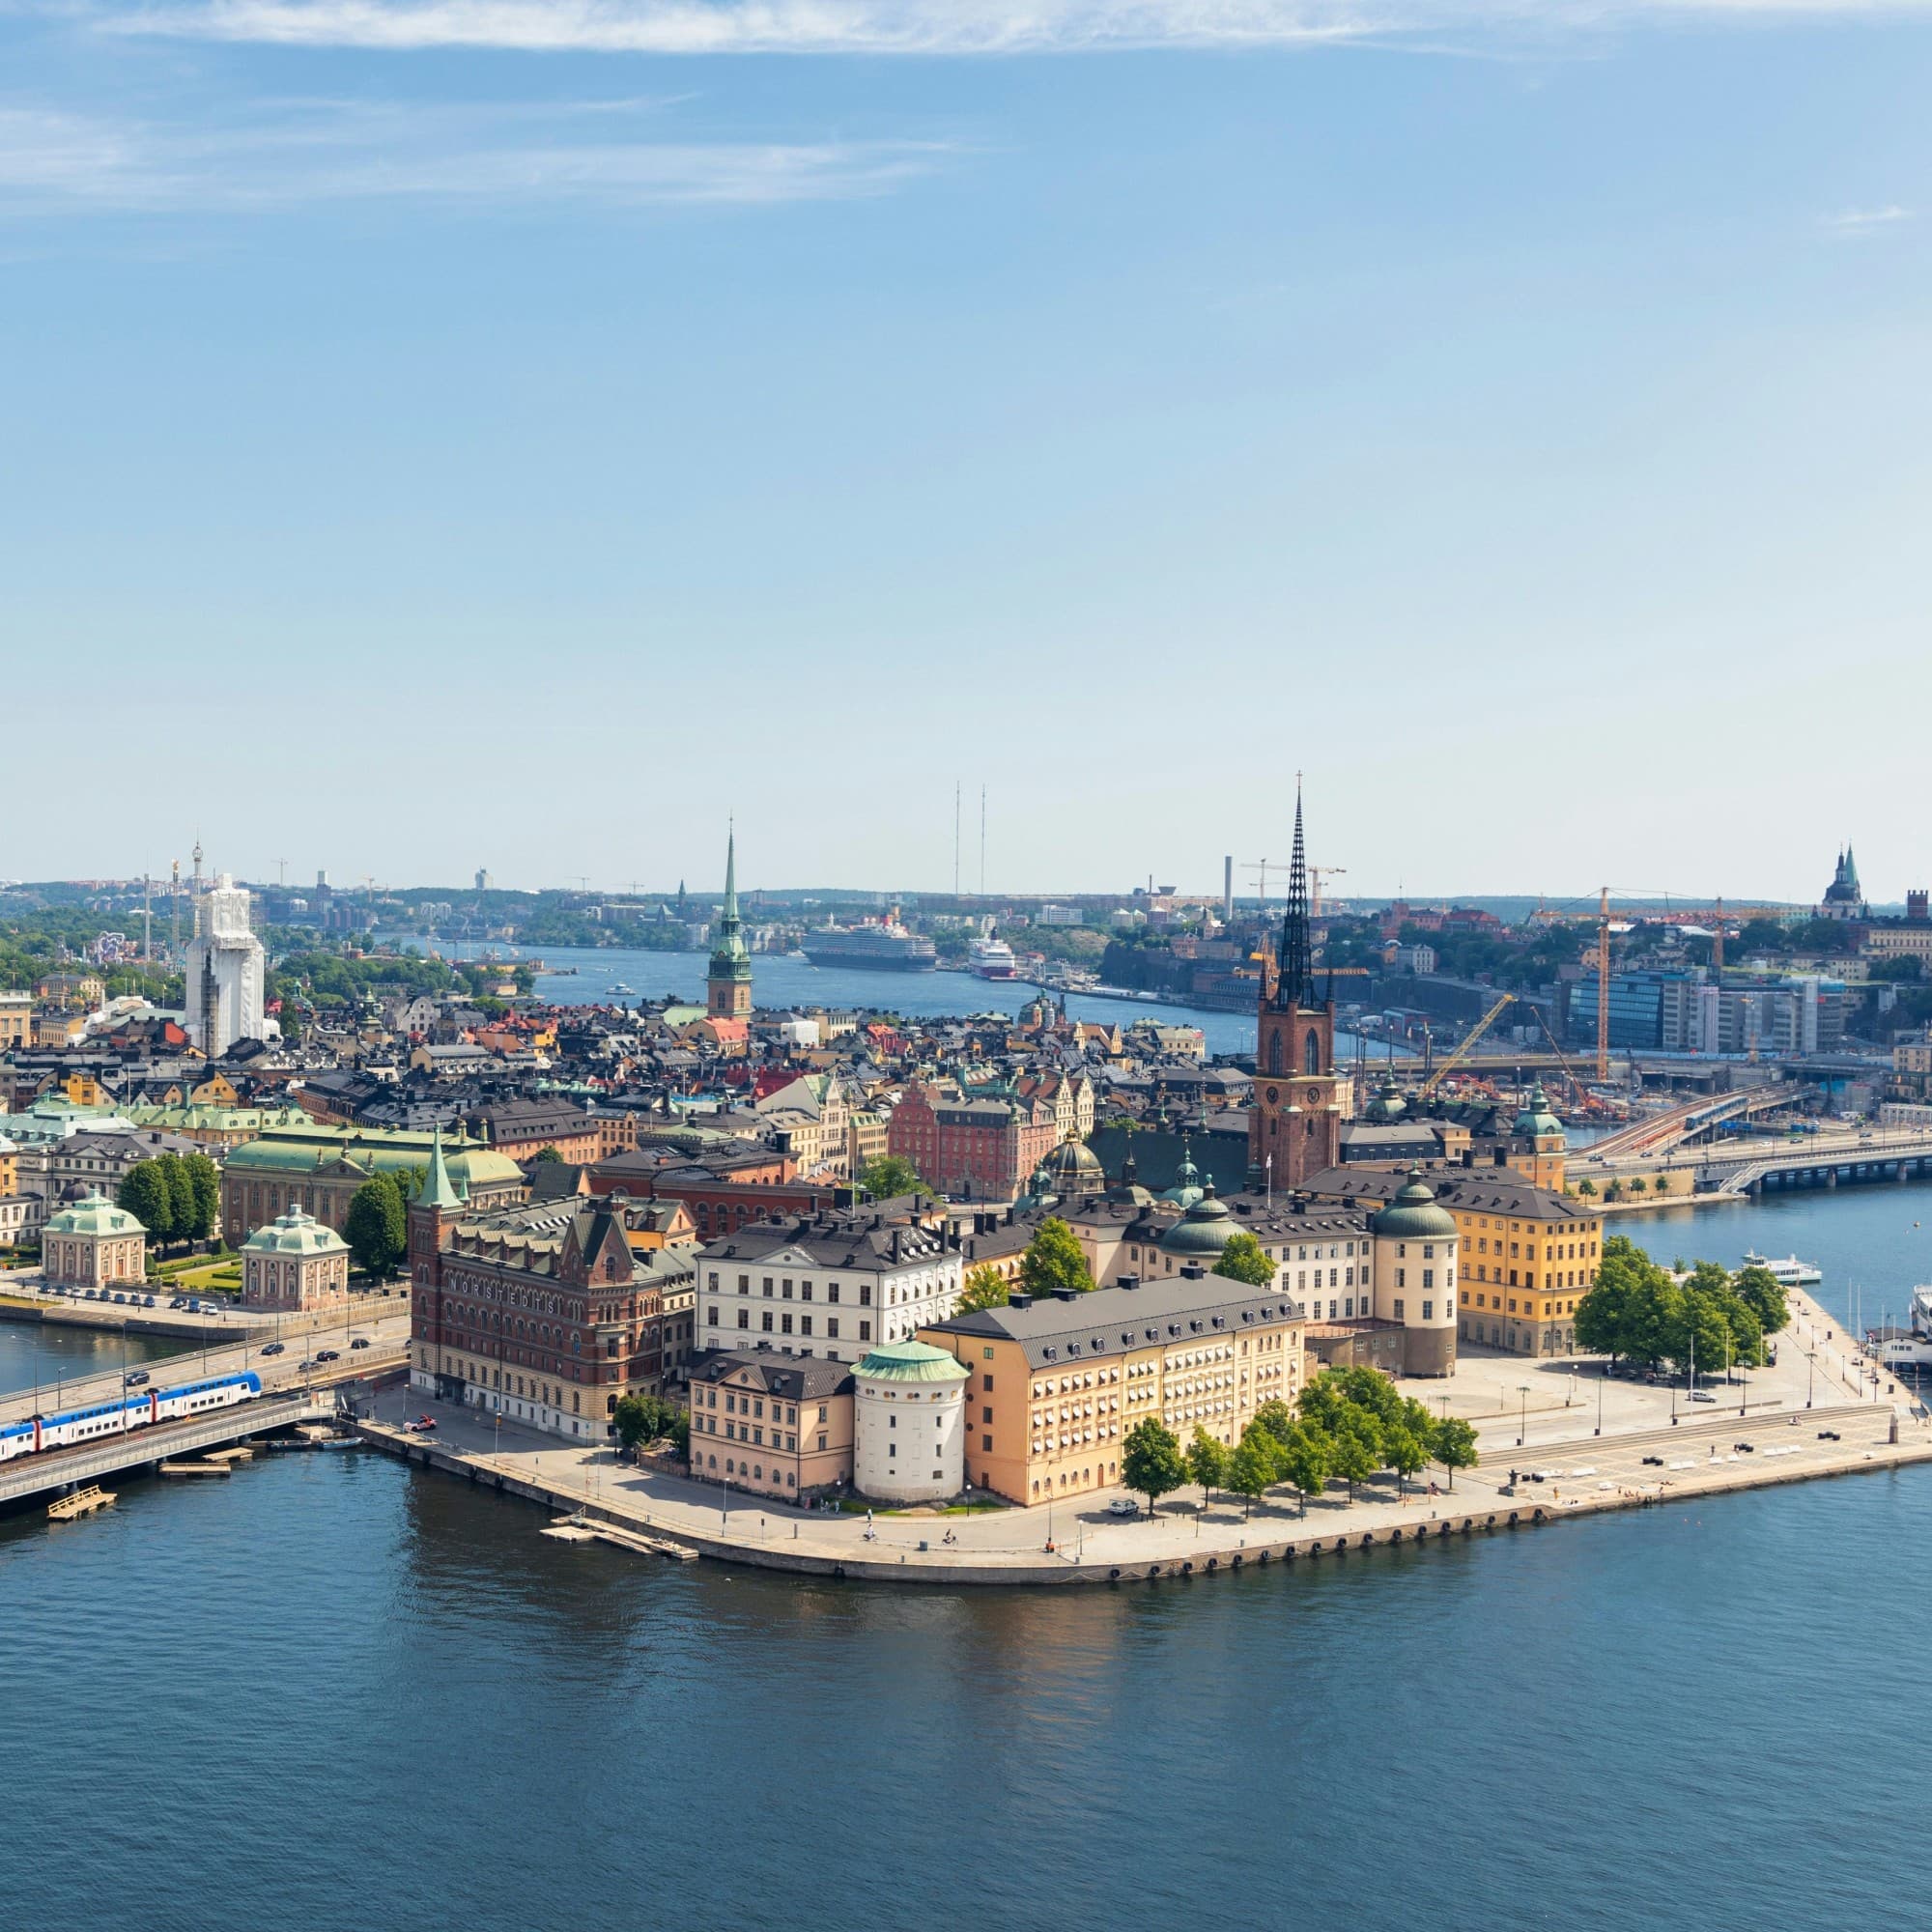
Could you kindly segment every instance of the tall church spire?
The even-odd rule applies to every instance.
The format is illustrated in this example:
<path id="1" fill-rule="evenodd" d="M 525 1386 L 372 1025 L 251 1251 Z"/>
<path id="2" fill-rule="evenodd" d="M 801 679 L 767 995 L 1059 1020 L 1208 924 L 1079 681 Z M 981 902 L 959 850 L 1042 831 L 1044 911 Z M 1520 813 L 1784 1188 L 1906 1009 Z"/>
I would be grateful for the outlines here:
<path id="1" fill-rule="evenodd" d="M 463 1204 L 451 1180 L 443 1154 L 440 1122 L 434 1127 L 431 1159 L 420 1190 L 415 1199 L 415 1205 L 445 1210 L 457 1208 Z"/>
<path id="2" fill-rule="evenodd" d="M 1314 1006 L 1314 997 L 1309 901 L 1300 781 L 1298 776 L 1289 891 L 1279 955 L 1275 1003 L 1279 1008 Z"/>
<path id="3" fill-rule="evenodd" d="M 735 826 L 727 838 L 727 863 L 725 886 L 707 975 L 707 1009 L 712 1018 L 747 1019 L 752 1011 L 752 961 L 744 940 L 735 884 Z"/>

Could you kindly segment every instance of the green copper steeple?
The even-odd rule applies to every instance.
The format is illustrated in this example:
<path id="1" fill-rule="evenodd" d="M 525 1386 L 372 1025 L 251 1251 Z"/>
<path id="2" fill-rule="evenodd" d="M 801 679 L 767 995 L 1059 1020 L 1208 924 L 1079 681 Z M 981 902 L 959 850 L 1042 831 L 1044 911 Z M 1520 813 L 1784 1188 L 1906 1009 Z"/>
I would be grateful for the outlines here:
<path id="1" fill-rule="evenodd" d="M 724 899 L 716 927 L 716 937 L 707 971 L 707 1008 L 712 1017 L 746 1018 L 751 1013 L 752 962 L 744 941 L 735 883 L 735 828 L 727 838 L 727 866 Z"/>
<path id="2" fill-rule="evenodd" d="M 421 1189 L 413 1204 L 446 1210 L 461 1208 L 462 1201 L 450 1179 L 443 1155 L 440 1123 L 435 1126 L 431 1159 Z"/>

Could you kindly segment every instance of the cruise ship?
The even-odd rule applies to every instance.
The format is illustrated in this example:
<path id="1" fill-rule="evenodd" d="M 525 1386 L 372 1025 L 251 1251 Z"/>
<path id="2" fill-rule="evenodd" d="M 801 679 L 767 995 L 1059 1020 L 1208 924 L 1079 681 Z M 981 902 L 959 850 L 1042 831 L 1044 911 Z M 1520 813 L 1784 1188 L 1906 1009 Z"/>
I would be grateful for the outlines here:
<path id="1" fill-rule="evenodd" d="M 977 977 L 987 980 L 1002 980 L 1014 979 L 1017 972 L 1017 959 L 1010 946 L 998 938 L 983 938 L 972 941 L 969 955 L 969 971 Z"/>
<path id="2" fill-rule="evenodd" d="M 852 927 L 829 926 L 806 932 L 803 943 L 804 955 L 815 966 L 879 971 L 919 972 L 934 970 L 937 962 L 936 948 L 930 939 L 908 931 L 894 915 L 876 922 L 867 922 Z"/>

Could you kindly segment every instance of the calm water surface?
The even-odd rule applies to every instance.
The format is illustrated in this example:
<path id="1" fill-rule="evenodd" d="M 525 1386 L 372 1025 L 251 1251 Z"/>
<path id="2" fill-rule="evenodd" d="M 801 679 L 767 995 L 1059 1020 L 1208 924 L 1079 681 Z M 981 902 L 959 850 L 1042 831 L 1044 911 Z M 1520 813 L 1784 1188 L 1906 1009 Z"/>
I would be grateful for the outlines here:
<path id="1" fill-rule="evenodd" d="M 1196 1583 L 1094 1593 L 948 1593 L 819 1585 L 548 1544 L 537 1512 L 360 1451 L 266 1457 L 224 1484 L 130 1483 L 101 1519 L 55 1529 L 33 1514 L 0 1520 L 0 1626 L 8 1633 L 0 1748 L 10 1786 L 0 1874 L 8 1923 L 54 1932 L 109 1925 L 215 1932 L 353 1923 L 493 1932 L 650 1927 L 1133 1927 L 1183 1923 L 1337 1928 L 1836 1928 L 1914 1925 L 1932 1684 L 1914 1662 L 1922 1642 L 1932 1469 L 1856 1477 L 1579 1523 L 1561 1530 Z M 1918 1219 L 1932 1187 L 1800 1196 L 1766 1209 L 1629 1219 L 1662 1256 L 1797 1250 L 1824 1264 L 1833 1303 L 1852 1275 L 1902 1286 L 1932 1273 Z"/>

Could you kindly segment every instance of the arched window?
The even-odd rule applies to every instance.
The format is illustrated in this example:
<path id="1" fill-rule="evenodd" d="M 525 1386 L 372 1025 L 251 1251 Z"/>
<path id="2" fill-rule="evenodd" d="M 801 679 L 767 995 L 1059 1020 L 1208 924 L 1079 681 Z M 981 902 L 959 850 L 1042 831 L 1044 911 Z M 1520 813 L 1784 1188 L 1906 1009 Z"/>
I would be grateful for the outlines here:
<path id="1" fill-rule="evenodd" d="M 1305 1036 L 1303 1053 L 1303 1070 L 1305 1074 L 1319 1074 L 1321 1070 L 1321 1041 L 1317 1031 L 1311 1028 Z"/>
<path id="2" fill-rule="evenodd" d="M 1268 1073 L 1279 1075 L 1285 1071 L 1282 1037 L 1278 1032 L 1270 1037 L 1268 1051 Z"/>

